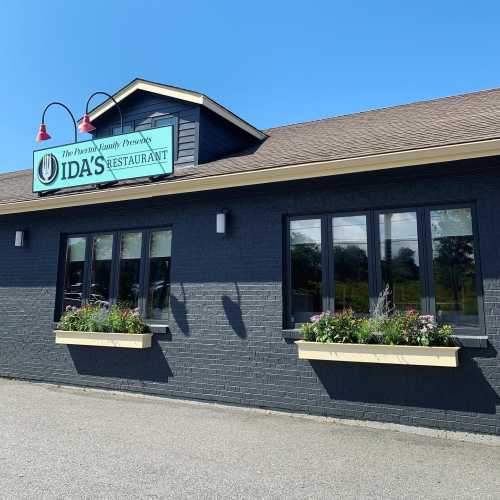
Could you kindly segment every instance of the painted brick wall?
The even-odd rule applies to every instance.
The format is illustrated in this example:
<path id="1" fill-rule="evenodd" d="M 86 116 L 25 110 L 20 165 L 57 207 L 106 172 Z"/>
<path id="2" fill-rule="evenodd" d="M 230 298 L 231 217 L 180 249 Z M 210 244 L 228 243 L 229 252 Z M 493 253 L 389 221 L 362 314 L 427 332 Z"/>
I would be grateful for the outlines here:
<path id="1" fill-rule="evenodd" d="M 0 217 L 0 375 L 223 402 L 336 416 L 500 434 L 500 254 L 500 227 L 498 217 L 500 186 L 499 159 L 376 174 L 368 174 L 186 195 L 115 204 Z M 390 366 L 298 361 L 295 346 L 282 339 L 282 228 L 284 215 L 446 203 L 457 201 L 477 203 L 487 331 L 490 342 L 488 349 L 462 349 L 459 369 Z M 145 351 L 55 345 L 52 332 L 60 238 L 65 233 L 164 225 L 173 225 L 172 314 L 169 334 L 155 336 L 153 348 Z M 231 210 L 230 232 L 226 237 L 215 234 L 215 212 L 223 207 Z M 29 230 L 29 245 L 24 249 L 13 248 L 15 229 Z"/>

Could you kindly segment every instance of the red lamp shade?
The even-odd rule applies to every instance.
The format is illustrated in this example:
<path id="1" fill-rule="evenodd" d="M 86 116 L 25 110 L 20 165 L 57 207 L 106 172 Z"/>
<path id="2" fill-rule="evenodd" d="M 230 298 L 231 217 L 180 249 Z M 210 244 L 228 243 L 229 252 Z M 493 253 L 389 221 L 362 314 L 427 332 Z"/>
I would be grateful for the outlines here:
<path id="1" fill-rule="evenodd" d="M 82 122 L 79 126 L 79 131 L 82 133 L 89 133 L 97 129 L 91 124 L 90 119 L 88 114 L 85 114 Z"/>
<path id="2" fill-rule="evenodd" d="M 36 137 L 36 142 L 39 142 L 51 139 L 51 136 L 47 133 L 46 129 L 46 125 L 43 123 L 41 123 L 39 129 L 38 133 Z"/>

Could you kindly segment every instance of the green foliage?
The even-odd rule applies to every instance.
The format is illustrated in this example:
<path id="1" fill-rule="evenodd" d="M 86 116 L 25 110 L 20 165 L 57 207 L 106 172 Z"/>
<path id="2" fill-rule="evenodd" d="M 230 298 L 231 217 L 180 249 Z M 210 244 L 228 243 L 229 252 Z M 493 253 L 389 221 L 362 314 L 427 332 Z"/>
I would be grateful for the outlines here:
<path id="1" fill-rule="evenodd" d="M 135 311 L 128 309 L 124 309 L 114 306 L 109 310 L 108 323 L 112 332 L 139 333 L 144 333 L 146 326 L 140 317 Z"/>
<path id="2" fill-rule="evenodd" d="M 360 320 L 354 316 L 353 311 L 349 309 L 336 314 L 326 313 L 311 318 L 312 323 L 307 324 L 302 327 L 302 334 L 309 339 L 314 339 L 319 342 L 330 342 L 347 343 L 356 342 L 358 327 Z"/>
<path id="3" fill-rule="evenodd" d="M 358 343 L 364 344 L 375 343 L 377 342 L 377 334 L 379 330 L 379 322 L 373 319 L 369 318 L 364 318 L 360 320 L 358 327 L 357 338 Z"/>
<path id="4" fill-rule="evenodd" d="M 396 314 L 380 322 L 379 327 L 379 343 L 390 345 L 395 345 L 404 344 L 404 335 L 403 318 L 398 314 Z"/>
<path id="5" fill-rule="evenodd" d="M 61 318 L 58 326 L 59 330 L 72 331 L 99 332 L 134 333 L 143 333 L 147 331 L 147 326 L 140 317 L 137 310 L 127 309 L 117 306 L 113 306 L 109 309 L 96 305 L 88 305 L 78 308 L 69 306 Z"/>
<path id="6" fill-rule="evenodd" d="M 313 323 L 306 323 L 302 326 L 301 330 L 305 341 L 316 341 L 316 336 L 315 332 L 316 328 L 315 328 Z"/>
<path id="7" fill-rule="evenodd" d="M 388 345 L 443 346 L 447 346 L 451 344 L 450 336 L 454 333 L 451 325 L 438 325 L 432 315 L 420 315 L 417 311 L 396 312 L 389 316 L 383 313 L 371 318 L 357 318 L 350 309 L 334 314 L 328 312 L 312 317 L 311 322 L 303 325 L 301 329 L 304 336 L 304 340 L 329 343 L 378 343 Z"/>

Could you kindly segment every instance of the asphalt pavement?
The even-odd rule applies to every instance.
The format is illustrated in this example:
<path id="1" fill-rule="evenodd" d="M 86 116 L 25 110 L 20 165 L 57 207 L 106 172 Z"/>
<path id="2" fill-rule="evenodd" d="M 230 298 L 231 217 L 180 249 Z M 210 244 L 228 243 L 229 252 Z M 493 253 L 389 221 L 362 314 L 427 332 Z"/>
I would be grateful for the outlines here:
<path id="1" fill-rule="evenodd" d="M 500 498 L 500 445 L 457 441 L 388 430 L 352 426 L 326 420 L 224 406 L 0 379 L 0 499 L 120 499 L 137 498 L 216 499 L 231 498 L 314 499 L 337 498 Z"/>

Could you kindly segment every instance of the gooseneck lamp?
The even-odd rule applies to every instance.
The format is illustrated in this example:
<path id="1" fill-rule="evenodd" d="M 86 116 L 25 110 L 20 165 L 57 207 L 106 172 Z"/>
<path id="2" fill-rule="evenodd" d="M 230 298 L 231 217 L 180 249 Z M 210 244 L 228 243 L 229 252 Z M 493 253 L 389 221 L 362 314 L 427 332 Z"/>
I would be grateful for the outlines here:
<path id="1" fill-rule="evenodd" d="M 69 114 L 73 122 L 74 128 L 74 142 L 77 143 L 77 124 L 74 116 L 68 107 L 64 104 L 60 102 L 54 101 L 46 106 L 43 112 L 41 121 L 38 133 L 36 137 L 36 142 L 39 142 L 51 139 L 50 135 L 47 131 L 45 123 L 45 115 L 47 111 L 50 107 L 55 105 L 63 107 Z"/>
<path id="2" fill-rule="evenodd" d="M 123 135 L 123 117 L 121 109 L 118 103 L 113 96 L 105 92 L 98 91 L 92 94 L 88 99 L 86 105 L 85 113 L 83 117 L 82 121 L 79 127 L 79 131 L 82 133 L 89 133 L 97 129 L 91 124 L 88 112 L 89 104 L 92 98 L 98 95 L 102 95 L 106 96 L 113 101 L 119 113 L 120 117 L 120 122 L 121 132 Z"/>

